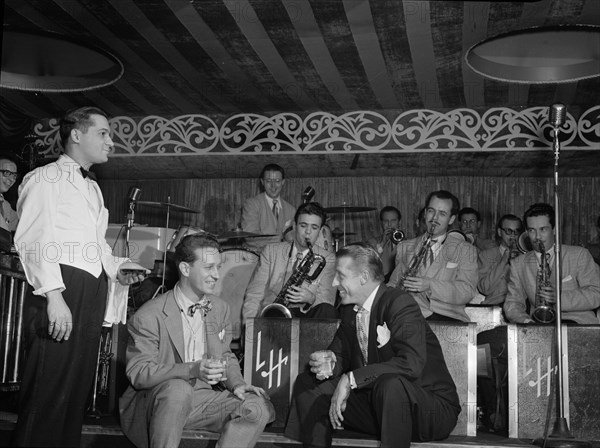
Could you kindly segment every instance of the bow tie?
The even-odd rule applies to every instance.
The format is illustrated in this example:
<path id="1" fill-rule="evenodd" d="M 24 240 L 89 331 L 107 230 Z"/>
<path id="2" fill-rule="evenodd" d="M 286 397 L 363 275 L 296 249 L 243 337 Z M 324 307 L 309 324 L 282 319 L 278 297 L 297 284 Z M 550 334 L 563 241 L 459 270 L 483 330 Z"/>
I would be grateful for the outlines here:
<path id="1" fill-rule="evenodd" d="M 203 298 L 198 302 L 188 307 L 188 315 L 192 318 L 197 310 L 202 310 L 204 317 L 212 308 L 212 304 L 210 300 L 206 298 Z"/>
<path id="2" fill-rule="evenodd" d="M 82 176 L 84 179 L 88 177 L 92 180 L 95 181 L 97 180 L 95 175 L 93 172 L 86 170 L 82 167 L 80 167 L 80 169 Z"/>

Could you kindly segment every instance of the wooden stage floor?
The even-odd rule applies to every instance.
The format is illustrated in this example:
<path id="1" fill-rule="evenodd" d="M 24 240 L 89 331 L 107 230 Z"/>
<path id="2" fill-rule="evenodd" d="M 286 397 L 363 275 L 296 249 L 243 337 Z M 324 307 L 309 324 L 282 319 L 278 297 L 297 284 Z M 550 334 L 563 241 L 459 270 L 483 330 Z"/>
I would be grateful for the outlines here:
<path id="1" fill-rule="evenodd" d="M 86 418 L 82 433 L 82 448 L 136 448 L 127 439 L 121 431 L 116 418 L 112 416 L 106 416 L 98 419 L 92 418 Z M 478 447 L 487 448 L 513 447 L 520 448 L 531 446 L 531 440 L 509 439 L 500 435 L 481 430 L 476 437 L 463 437 L 451 436 L 448 440 L 425 443 L 413 443 L 412 446 L 422 448 L 474 448 Z M 211 448 L 215 446 L 217 434 L 204 431 L 185 431 L 179 448 Z M 342 431 L 334 438 L 333 446 L 350 448 L 369 447 L 379 447 L 379 442 L 373 439 L 364 438 L 359 434 L 346 431 Z M 282 428 L 268 429 L 260 437 L 257 448 L 286 447 L 299 447 L 299 443 L 282 435 Z M 12 412 L 0 411 L 0 446 L 10 446 L 10 438 L 18 416 Z M 592 448 L 600 448 L 600 441 L 591 441 Z"/>

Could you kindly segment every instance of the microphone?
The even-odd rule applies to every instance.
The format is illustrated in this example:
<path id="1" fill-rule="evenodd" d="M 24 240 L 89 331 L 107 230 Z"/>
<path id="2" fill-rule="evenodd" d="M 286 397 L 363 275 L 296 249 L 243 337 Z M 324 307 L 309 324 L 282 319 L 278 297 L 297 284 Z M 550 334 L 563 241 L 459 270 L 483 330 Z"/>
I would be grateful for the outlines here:
<path id="1" fill-rule="evenodd" d="M 308 186 L 304 191 L 302 194 L 302 199 L 303 203 L 308 203 L 314 197 L 315 191 L 313 187 L 312 186 Z"/>
<path id="2" fill-rule="evenodd" d="M 127 228 L 129 229 L 133 228 L 134 220 L 134 213 L 135 203 L 138 201 L 141 194 L 141 189 L 135 186 L 131 186 L 128 192 L 129 210 L 127 216 Z"/>
<path id="3" fill-rule="evenodd" d="M 131 202 L 135 202 L 140 199 L 139 198 L 141 194 L 141 190 L 139 187 L 133 186 L 129 189 L 128 195 L 128 199 L 131 204 Z"/>
<path id="4" fill-rule="evenodd" d="M 549 121 L 552 127 L 555 129 L 559 128 L 563 126 L 565 122 L 566 110 L 566 106 L 563 104 L 553 104 L 549 109 Z"/>

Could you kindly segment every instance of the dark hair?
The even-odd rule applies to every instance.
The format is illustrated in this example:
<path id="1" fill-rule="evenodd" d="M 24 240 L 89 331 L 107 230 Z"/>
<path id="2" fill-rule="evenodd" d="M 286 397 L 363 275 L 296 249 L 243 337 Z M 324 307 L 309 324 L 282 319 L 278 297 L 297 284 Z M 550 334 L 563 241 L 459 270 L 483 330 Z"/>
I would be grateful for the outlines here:
<path id="1" fill-rule="evenodd" d="M 284 168 L 276 164 L 267 164 L 262 170 L 260 174 L 260 179 L 264 179 L 264 176 L 267 171 L 276 171 L 281 173 L 282 177 L 282 179 L 285 179 L 285 173 Z"/>
<path id="2" fill-rule="evenodd" d="M 556 227 L 555 226 L 555 221 L 554 208 L 550 204 L 544 203 L 536 203 L 531 205 L 524 215 L 523 221 L 527 227 L 527 218 L 531 217 L 544 216 L 548 217 L 552 228 Z"/>
<path id="3" fill-rule="evenodd" d="M 380 221 L 383 220 L 383 214 L 389 212 L 394 212 L 397 214 L 398 220 L 399 222 L 401 219 L 401 213 L 396 207 L 392 206 L 386 206 L 382 208 L 379 215 Z"/>
<path id="4" fill-rule="evenodd" d="M 3 160 L 8 161 L 17 165 L 17 169 L 19 166 L 19 161 L 18 161 L 16 156 L 12 154 L 8 154 L 0 153 L 0 161 Z"/>
<path id="5" fill-rule="evenodd" d="M 370 273 L 374 281 L 384 281 L 383 264 L 381 258 L 374 249 L 365 243 L 361 242 L 357 242 L 345 246 L 338 250 L 336 254 L 336 259 L 346 256 L 352 258 L 353 262 L 360 270 L 367 269 Z"/>
<path id="6" fill-rule="evenodd" d="M 84 133 L 86 133 L 90 126 L 94 125 L 94 121 L 91 119 L 91 115 L 101 115 L 108 119 L 108 115 L 104 111 L 99 108 L 91 106 L 85 106 L 67 111 L 60 121 L 60 137 L 63 148 L 67 148 L 66 147 L 71 131 L 76 128 Z"/>
<path id="7" fill-rule="evenodd" d="M 297 210 L 294 217 L 294 222 L 297 224 L 299 216 L 303 214 L 314 215 L 318 215 L 321 219 L 321 226 L 325 225 L 326 217 L 326 213 L 322 206 L 317 202 L 311 202 L 300 205 Z"/>
<path id="8" fill-rule="evenodd" d="M 447 200 L 452 200 L 451 216 L 457 215 L 460 208 L 460 204 L 458 198 L 448 191 L 444 190 L 439 190 L 430 193 L 427 197 L 425 204 L 425 209 L 428 207 L 431 200 L 435 195 L 438 199 Z"/>
<path id="9" fill-rule="evenodd" d="M 217 252 L 221 252 L 221 248 L 217 240 L 212 236 L 202 233 L 193 234 L 185 236 L 175 248 L 175 260 L 177 267 L 182 262 L 192 263 L 196 261 L 196 257 L 195 250 L 201 248 L 212 248 Z"/>
<path id="10" fill-rule="evenodd" d="M 481 216 L 479 212 L 473 208 L 469 207 L 464 207 L 459 211 L 458 216 L 459 221 L 462 220 L 462 216 L 466 214 L 473 214 L 475 215 L 478 222 L 482 221 L 481 220 Z"/>

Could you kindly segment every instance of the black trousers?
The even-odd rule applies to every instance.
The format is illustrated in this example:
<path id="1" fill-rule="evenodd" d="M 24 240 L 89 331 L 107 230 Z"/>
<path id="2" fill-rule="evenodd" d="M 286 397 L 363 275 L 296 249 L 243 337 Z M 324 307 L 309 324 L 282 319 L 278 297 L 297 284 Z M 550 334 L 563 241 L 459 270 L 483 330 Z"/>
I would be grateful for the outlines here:
<path id="1" fill-rule="evenodd" d="M 72 314 L 73 330 L 68 341 L 56 342 L 48 336 L 47 302 L 45 297 L 29 294 L 26 299 L 26 338 L 27 351 L 19 402 L 19 413 L 14 442 L 18 446 L 79 447 L 85 408 L 93 383 L 107 296 L 107 279 L 103 272 L 98 279 L 82 270 L 61 264 L 62 277 L 66 287 L 62 295 Z"/>
<path id="2" fill-rule="evenodd" d="M 427 441 L 445 439 L 455 427 L 460 409 L 454 407 L 432 393 L 422 388 L 398 374 L 385 374 L 380 376 L 369 388 L 351 390 L 343 416 L 343 427 L 375 436 L 381 440 L 381 448 L 409 448 L 412 441 Z M 285 432 L 286 436 L 303 442 L 305 446 L 324 447 L 331 446 L 333 431 L 329 418 L 329 409 L 332 395 L 340 379 L 321 382 L 316 380 L 314 374 L 305 373 L 298 376 L 294 388 L 294 393 L 288 421 Z"/>

